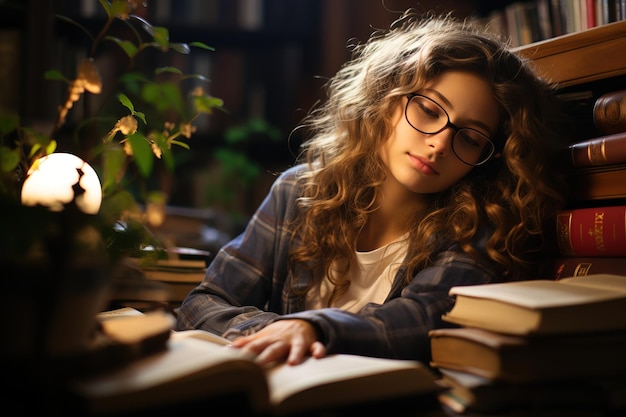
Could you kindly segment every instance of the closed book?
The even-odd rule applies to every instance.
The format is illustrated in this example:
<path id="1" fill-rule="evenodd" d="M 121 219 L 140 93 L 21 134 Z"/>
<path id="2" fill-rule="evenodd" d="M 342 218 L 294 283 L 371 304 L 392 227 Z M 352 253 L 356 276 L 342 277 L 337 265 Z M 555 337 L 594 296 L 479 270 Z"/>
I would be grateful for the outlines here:
<path id="1" fill-rule="evenodd" d="M 557 280 L 561 278 L 594 274 L 609 274 L 626 275 L 626 257 L 550 257 L 541 262 L 539 271 L 537 274 L 537 278 Z"/>
<path id="2" fill-rule="evenodd" d="M 561 210 L 556 217 L 556 237 L 560 254 L 566 256 L 598 256 L 615 257 L 626 256 L 626 205 L 616 205 L 614 206 L 588 207 L 565 210 Z"/>
<path id="3" fill-rule="evenodd" d="M 602 134 L 612 134 L 622 132 L 626 132 L 626 90 L 619 90 L 606 93 L 596 99 L 593 109 L 593 120 L 596 127 Z"/>
<path id="4" fill-rule="evenodd" d="M 442 317 L 444 321 L 463 326 L 472 327 L 513 335 L 557 335 L 561 334 L 626 330 L 626 314 L 620 313 L 626 310 L 626 276 L 622 275 L 596 274 L 566 278 L 557 281 L 551 280 L 532 280 L 452 287 L 449 292 L 456 300 L 451 310 Z"/>
<path id="5" fill-rule="evenodd" d="M 446 368 L 466 372 L 497 381 L 522 382 L 554 381 L 572 378 L 608 378 L 623 375 L 626 371 L 626 357 L 624 353 L 626 346 L 626 332 L 614 332 L 573 335 L 562 335 L 558 337 L 528 337 L 509 335 L 473 328 L 462 327 L 456 328 L 434 329 L 430 333 L 432 357 L 431 366 L 438 368 Z"/>
<path id="6" fill-rule="evenodd" d="M 496 380 L 471 373 L 447 368 L 439 368 L 442 378 L 442 383 L 448 388 L 438 394 L 439 400 L 457 413 L 476 412 L 494 412 L 514 410 L 536 411 L 569 410 L 576 411 L 580 409 L 605 410 L 619 409 L 623 405 L 614 399 L 615 396 L 626 393 L 626 381 L 622 378 L 617 377 L 597 378 L 570 378 L 545 381 L 537 381 L 515 382 Z"/>
<path id="7" fill-rule="evenodd" d="M 594 138 L 570 144 L 568 148 L 571 160 L 570 160 L 572 168 L 581 168 L 593 166 L 600 166 L 626 163 L 626 132 L 622 132 Z"/>
<path id="8" fill-rule="evenodd" d="M 618 164 L 616 165 L 609 165 L 575 169 L 569 176 L 569 181 L 571 185 L 571 189 L 572 197 L 577 201 L 603 201 L 621 198 L 626 198 L 626 164 Z"/>

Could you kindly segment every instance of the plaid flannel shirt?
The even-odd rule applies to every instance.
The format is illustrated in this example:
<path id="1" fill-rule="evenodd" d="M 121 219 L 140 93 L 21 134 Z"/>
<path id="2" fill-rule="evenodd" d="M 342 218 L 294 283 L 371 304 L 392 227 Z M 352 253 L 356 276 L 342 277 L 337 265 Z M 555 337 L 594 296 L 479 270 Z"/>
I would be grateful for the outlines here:
<path id="1" fill-rule="evenodd" d="M 307 320 L 315 326 L 329 353 L 344 353 L 383 357 L 420 360 L 427 363 L 430 359 L 430 343 L 428 331 L 433 328 L 450 326 L 441 320 L 442 315 L 452 307 L 454 299 L 447 294 L 452 286 L 488 283 L 495 280 L 493 273 L 483 262 L 478 262 L 452 245 L 438 253 L 433 265 L 417 272 L 409 284 L 404 281 L 405 270 L 402 266 L 396 275 L 391 290 L 383 304 L 370 303 L 356 314 L 335 308 L 305 310 L 305 298 L 294 294 L 294 290 L 306 288 L 310 278 L 309 272 L 288 273 L 288 254 L 292 245 L 290 224 L 299 211 L 296 201 L 301 189 L 297 180 L 297 171 L 306 167 L 300 165 L 287 170 L 279 176 L 241 235 L 222 247 L 208 268 L 203 282 L 188 295 L 177 311 L 177 330 L 198 328 L 230 338 L 255 332 L 276 320 L 294 318 Z M 483 249 L 486 237 L 478 241 L 478 252 Z"/>

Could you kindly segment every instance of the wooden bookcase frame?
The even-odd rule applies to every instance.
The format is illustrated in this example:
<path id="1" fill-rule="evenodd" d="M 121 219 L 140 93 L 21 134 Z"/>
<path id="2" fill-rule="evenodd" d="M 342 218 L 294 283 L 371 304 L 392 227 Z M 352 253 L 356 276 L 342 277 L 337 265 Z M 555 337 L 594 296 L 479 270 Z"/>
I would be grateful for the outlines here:
<path id="1" fill-rule="evenodd" d="M 539 74 L 551 82 L 558 83 L 558 87 L 566 87 L 626 74 L 626 21 L 619 21 L 584 31 L 565 35 L 516 48 L 519 53 L 532 61 Z"/>

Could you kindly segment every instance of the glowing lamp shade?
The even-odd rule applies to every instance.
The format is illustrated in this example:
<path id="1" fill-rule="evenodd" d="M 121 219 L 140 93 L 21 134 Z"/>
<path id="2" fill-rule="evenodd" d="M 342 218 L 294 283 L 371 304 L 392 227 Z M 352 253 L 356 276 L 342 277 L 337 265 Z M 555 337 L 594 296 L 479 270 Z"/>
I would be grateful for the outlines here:
<path id="1" fill-rule="evenodd" d="M 30 206 L 41 205 L 47 207 L 53 211 L 63 211 L 64 205 L 74 200 L 78 209 L 87 214 L 97 214 L 100 208 L 102 197 L 101 185 L 98 176 L 92 167 L 77 156 L 67 153 L 54 153 L 43 157 L 36 161 L 28 172 L 27 177 L 23 185 L 21 196 L 22 204 Z"/>

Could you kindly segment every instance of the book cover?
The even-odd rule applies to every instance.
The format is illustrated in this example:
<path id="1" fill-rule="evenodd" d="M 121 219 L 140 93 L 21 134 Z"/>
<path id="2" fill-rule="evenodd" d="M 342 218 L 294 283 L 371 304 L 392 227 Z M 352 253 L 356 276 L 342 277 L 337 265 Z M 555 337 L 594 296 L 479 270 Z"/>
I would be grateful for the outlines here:
<path id="1" fill-rule="evenodd" d="M 570 160 L 572 168 L 581 168 L 595 166 L 601 166 L 626 163 L 626 132 L 622 132 L 581 141 L 568 145 L 568 149 L 570 156 Z"/>
<path id="2" fill-rule="evenodd" d="M 609 206 L 577 208 L 567 210 L 561 210 L 556 216 L 556 235 L 558 247 L 561 254 L 565 256 L 602 256 L 613 257 L 626 256 L 626 206 L 622 205 Z"/>
<path id="3" fill-rule="evenodd" d="M 598 166 L 586 168 L 579 168 L 574 170 L 569 177 L 571 188 L 572 197 L 577 201 L 602 201 L 621 198 L 626 198 L 626 164 L 617 164 L 615 165 Z"/>
<path id="4" fill-rule="evenodd" d="M 620 257 L 550 257 L 541 262 L 539 271 L 536 278 L 557 280 L 562 278 L 595 274 L 609 274 L 626 275 L 626 258 Z"/>
<path id="5" fill-rule="evenodd" d="M 626 373 L 626 357 L 623 353 L 626 342 L 626 332 L 608 332 L 592 334 L 564 335 L 557 337 L 527 337 L 503 334 L 476 328 L 453 328 L 437 329 L 430 332 L 432 356 L 431 365 L 438 368 L 446 368 L 469 373 L 492 380 L 518 383 L 527 382 L 552 381 L 577 378 L 604 378 L 617 377 Z"/>
<path id="6" fill-rule="evenodd" d="M 551 280 L 532 280 L 452 287 L 449 293 L 456 298 L 455 303 L 451 310 L 442 317 L 444 321 L 463 326 L 472 327 L 513 335 L 557 335 L 561 334 L 626 330 L 626 315 L 618 312 L 626 311 L 626 275 L 595 274 L 566 278 L 557 281 Z"/>

